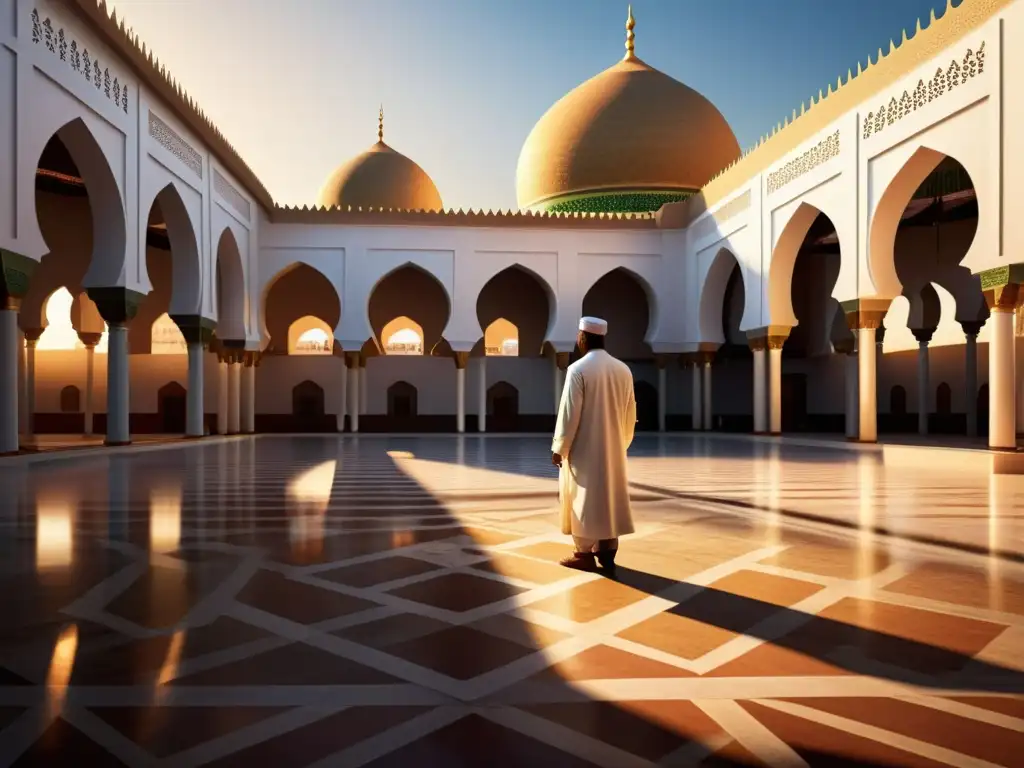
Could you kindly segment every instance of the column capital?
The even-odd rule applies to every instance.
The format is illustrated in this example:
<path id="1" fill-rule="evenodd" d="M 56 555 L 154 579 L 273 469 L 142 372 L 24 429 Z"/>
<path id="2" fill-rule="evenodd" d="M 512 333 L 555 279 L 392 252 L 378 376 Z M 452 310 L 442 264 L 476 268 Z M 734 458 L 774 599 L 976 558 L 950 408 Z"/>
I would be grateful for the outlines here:
<path id="1" fill-rule="evenodd" d="M 216 322 L 200 315 L 180 315 L 176 314 L 169 317 L 176 323 L 187 344 L 201 344 L 205 347 L 209 345 L 216 328 Z"/>
<path id="2" fill-rule="evenodd" d="M 33 274 L 39 263 L 35 260 L 9 250 L 0 248 L 0 308 L 10 311 L 18 311 L 20 307 L 20 302 L 27 292 Z"/>
<path id="3" fill-rule="evenodd" d="M 698 364 L 698 360 L 699 352 L 687 352 L 681 354 L 679 359 L 681 368 L 691 368 Z"/>
<path id="4" fill-rule="evenodd" d="M 367 355 L 361 351 L 358 353 L 359 365 L 360 368 L 366 368 L 367 364 Z"/>
<path id="5" fill-rule="evenodd" d="M 891 302 L 885 299 L 854 299 L 840 303 L 846 317 L 847 325 L 850 330 L 867 329 L 877 329 L 881 327 Z"/>
<path id="6" fill-rule="evenodd" d="M 695 353 L 694 352 L 697 364 L 704 366 L 708 366 L 712 364 L 716 355 L 716 349 L 704 349 Z"/>
<path id="7" fill-rule="evenodd" d="M 569 364 L 570 353 L 566 352 L 556 352 L 555 357 L 555 361 L 557 366 L 560 370 L 564 371 L 568 368 Z"/>
<path id="8" fill-rule="evenodd" d="M 654 360 L 657 370 L 665 370 L 668 366 L 671 360 L 676 355 L 669 353 L 662 353 L 654 355 Z"/>
<path id="9" fill-rule="evenodd" d="M 748 345 L 752 351 L 767 349 L 781 349 L 792 330 L 791 326 L 773 325 L 747 330 L 746 333 L 748 340 Z"/>
<path id="10" fill-rule="evenodd" d="M 102 318 L 109 326 L 125 325 L 135 317 L 142 301 L 145 297 L 142 293 L 122 287 L 92 287 L 87 289 L 88 296 L 95 303 Z"/>
<path id="11" fill-rule="evenodd" d="M 454 351 L 453 354 L 455 365 L 458 370 L 464 370 L 467 366 L 470 355 L 470 351 Z"/>
<path id="12" fill-rule="evenodd" d="M 45 329 L 46 328 L 30 328 L 22 329 L 26 344 L 30 346 L 35 346 Z"/>
<path id="13" fill-rule="evenodd" d="M 1021 285 L 1012 283 L 984 291 L 985 300 L 990 312 L 1013 312 L 1024 297 L 1024 292 L 1020 291 Z"/>
<path id="14" fill-rule="evenodd" d="M 934 328 L 915 328 L 910 329 L 914 336 L 920 344 L 926 344 L 930 342 L 936 329 Z"/>
<path id="15" fill-rule="evenodd" d="M 345 362 L 347 369 L 357 369 L 359 365 L 360 352 L 353 352 L 349 351 L 344 353 Z"/>
<path id="16" fill-rule="evenodd" d="M 98 333 L 78 332 L 78 337 L 82 344 L 88 348 L 96 348 L 102 337 L 102 333 Z"/>
<path id="17" fill-rule="evenodd" d="M 1024 263 L 1013 263 L 986 270 L 979 273 L 981 288 L 991 312 L 1006 312 L 1013 311 L 1024 296 L 1019 288 L 1024 282 Z"/>
<path id="18" fill-rule="evenodd" d="M 259 367 L 260 362 L 263 354 L 258 350 L 247 350 L 243 352 L 243 365 L 248 368 L 252 368 Z"/>
<path id="19" fill-rule="evenodd" d="M 959 322 L 968 340 L 976 340 L 979 334 L 981 329 L 984 325 L 985 321 L 961 321 Z"/>
<path id="20" fill-rule="evenodd" d="M 222 339 L 221 344 L 223 351 L 223 357 L 224 361 L 230 364 L 237 364 L 242 362 L 245 354 L 245 340 L 229 339 Z"/>

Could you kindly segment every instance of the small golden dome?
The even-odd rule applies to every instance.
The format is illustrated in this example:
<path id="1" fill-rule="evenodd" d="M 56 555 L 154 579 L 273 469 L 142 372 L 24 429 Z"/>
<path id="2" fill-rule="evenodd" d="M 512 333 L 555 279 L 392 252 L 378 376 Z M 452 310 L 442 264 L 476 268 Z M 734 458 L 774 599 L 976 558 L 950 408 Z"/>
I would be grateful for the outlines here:
<path id="1" fill-rule="evenodd" d="M 320 191 L 317 205 L 327 207 L 340 206 L 386 208 L 416 210 L 441 210 L 443 206 L 439 192 L 429 175 L 414 161 L 393 149 L 383 141 L 383 115 L 381 111 L 377 143 L 336 170 L 328 179 Z"/>
<path id="2" fill-rule="evenodd" d="M 517 166 L 517 199 L 521 208 L 541 207 L 568 198 L 603 192 L 696 192 L 714 176 L 740 156 L 740 148 L 730 127 L 716 107 L 701 94 L 641 61 L 633 52 L 633 19 L 630 11 L 625 58 L 576 88 L 553 105 L 538 121 L 523 146 Z"/>

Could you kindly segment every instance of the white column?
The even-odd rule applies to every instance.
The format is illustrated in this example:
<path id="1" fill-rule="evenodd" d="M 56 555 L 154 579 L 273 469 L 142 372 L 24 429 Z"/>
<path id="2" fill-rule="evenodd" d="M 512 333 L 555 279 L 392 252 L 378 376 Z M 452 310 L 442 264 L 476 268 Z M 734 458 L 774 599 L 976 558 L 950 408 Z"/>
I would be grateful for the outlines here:
<path id="1" fill-rule="evenodd" d="M 858 440 L 862 442 L 877 442 L 877 413 L 876 368 L 877 353 L 875 340 L 876 328 L 857 328 L 858 366 Z"/>
<path id="2" fill-rule="evenodd" d="M 461 434 L 465 432 L 465 369 L 464 364 L 456 366 L 456 390 L 457 412 L 457 419 L 456 428 L 458 433 Z"/>
<path id="3" fill-rule="evenodd" d="M 106 444 L 111 445 L 121 445 L 130 443 L 130 388 L 128 342 L 128 328 L 123 324 L 110 323 L 108 327 L 107 392 L 107 421 Z"/>
<path id="4" fill-rule="evenodd" d="M 228 434 L 239 434 L 240 426 L 241 365 L 236 355 L 228 364 L 228 388 L 229 392 L 228 415 Z"/>
<path id="5" fill-rule="evenodd" d="M 8 299 L 5 308 L 0 309 L 0 394 L 0 447 L 0 454 L 17 452 L 19 448 L 19 359 L 22 354 L 19 331 L 17 322 L 18 308 L 12 300 Z"/>
<path id="6" fill-rule="evenodd" d="M 487 359 L 485 354 L 479 358 L 478 397 L 478 432 L 482 433 L 486 432 L 487 407 Z"/>
<path id="7" fill-rule="evenodd" d="M 918 435 L 928 435 L 928 417 L 930 410 L 930 380 L 929 357 L 929 343 L 933 331 L 929 329 L 915 329 L 914 334 L 919 343 L 918 356 Z"/>
<path id="8" fill-rule="evenodd" d="M 772 337 L 768 344 L 768 382 L 767 391 L 768 429 L 771 435 L 780 435 L 782 430 L 782 344 L 784 340 L 776 340 Z"/>
<path id="9" fill-rule="evenodd" d="M 85 436 L 92 436 L 94 428 L 94 415 L 95 409 L 94 402 L 95 380 L 95 344 L 86 344 L 86 380 L 84 398 L 84 432 Z"/>
<path id="10" fill-rule="evenodd" d="M 565 368 L 567 368 L 569 353 L 556 353 L 554 359 L 554 412 L 557 415 L 561 400 L 562 392 L 564 385 Z"/>
<path id="11" fill-rule="evenodd" d="M 253 434 L 255 430 L 255 377 L 256 367 L 253 353 L 247 353 L 241 372 L 242 377 L 241 386 L 241 416 L 240 431 L 245 434 Z"/>
<path id="12" fill-rule="evenodd" d="M 657 361 L 658 369 L 658 428 L 661 433 L 666 432 L 667 400 L 668 389 L 667 384 L 667 373 L 666 360 L 662 358 Z"/>
<path id="13" fill-rule="evenodd" d="M 692 408 L 691 429 L 694 431 L 701 431 L 704 427 L 702 413 L 703 408 L 702 385 L 702 366 L 700 360 L 695 357 L 691 369 L 692 395 Z"/>
<path id="14" fill-rule="evenodd" d="M 360 402 L 359 387 L 360 379 L 358 359 L 358 354 L 348 356 L 346 361 L 348 365 L 348 395 L 349 401 L 348 410 L 350 417 L 350 428 L 352 433 L 358 433 L 359 429 L 359 406 Z"/>
<path id="15" fill-rule="evenodd" d="M 359 370 L 359 412 L 362 416 L 367 413 L 368 392 L 368 386 L 367 367 L 365 359 L 361 359 Z"/>
<path id="16" fill-rule="evenodd" d="M 713 429 L 712 416 L 712 361 L 709 357 L 702 362 L 703 370 L 702 390 L 703 400 L 702 414 L 704 430 L 709 431 Z"/>
<path id="17" fill-rule="evenodd" d="M 20 327 L 17 327 L 17 398 L 19 433 L 24 434 L 27 422 L 26 414 L 25 391 L 25 337 L 23 332 Z M 19 310 L 13 310 L 16 319 Z"/>
<path id="18" fill-rule="evenodd" d="M 972 437 L 978 436 L 978 422 L 977 403 L 978 387 L 977 336 L 981 326 L 976 329 L 973 327 L 965 328 L 966 343 L 965 348 L 965 399 L 967 426 L 967 436 Z"/>
<path id="19" fill-rule="evenodd" d="M 347 389 L 348 371 L 345 358 L 342 352 L 339 358 L 341 367 L 338 386 L 339 390 L 337 394 L 338 398 L 338 404 L 336 416 L 336 428 L 339 433 L 345 432 L 345 418 L 347 411 Z"/>
<path id="20" fill-rule="evenodd" d="M 753 356 L 753 428 L 754 434 L 764 434 L 767 430 L 766 405 L 766 392 L 767 376 L 766 372 L 767 354 L 763 338 L 753 342 L 752 350 Z"/>
<path id="21" fill-rule="evenodd" d="M 34 437 L 36 388 L 36 349 L 41 330 L 35 329 L 31 331 L 26 331 L 25 338 L 25 432 L 26 438 L 30 439 Z"/>
<path id="22" fill-rule="evenodd" d="M 859 403 L 858 388 L 859 368 L 857 351 L 851 351 L 845 355 L 845 392 L 846 438 L 853 440 L 858 439 L 859 429 L 858 404 Z"/>
<path id="23" fill-rule="evenodd" d="M 989 447 L 996 449 L 1014 449 L 1016 445 L 1016 422 L 1014 324 L 1015 316 L 1012 307 L 1007 309 L 997 306 L 992 308 L 989 321 L 992 325 L 989 347 Z"/>
<path id="24" fill-rule="evenodd" d="M 228 363 L 218 355 L 217 376 L 218 384 L 217 435 L 227 435 L 229 430 L 229 384 Z"/>
<path id="25" fill-rule="evenodd" d="M 201 342 L 189 342 L 187 346 L 188 360 L 188 372 L 186 436 L 191 437 L 202 437 L 204 433 L 204 367 L 205 345 Z"/>

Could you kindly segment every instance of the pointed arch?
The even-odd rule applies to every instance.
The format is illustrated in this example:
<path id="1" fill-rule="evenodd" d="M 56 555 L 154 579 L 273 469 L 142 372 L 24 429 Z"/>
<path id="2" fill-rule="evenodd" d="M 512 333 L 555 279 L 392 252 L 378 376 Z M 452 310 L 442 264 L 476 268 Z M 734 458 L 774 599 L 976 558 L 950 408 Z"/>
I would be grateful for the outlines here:
<path id="1" fill-rule="evenodd" d="M 294 321 L 301 317 L 311 315 L 322 321 L 332 329 L 336 328 L 341 315 L 341 300 L 333 283 L 319 268 L 302 260 L 284 265 L 263 286 L 260 299 L 261 334 L 268 345 L 284 353 L 287 349 L 288 330 Z"/>
<path id="2" fill-rule="evenodd" d="M 721 247 L 716 253 L 706 274 L 700 295 L 699 308 L 699 319 L 700 341 L 719 344 L 723 344 L 726 340 L 723 325 L 723 313 L 728 285 L 733 273 L 739 268 L 744 291 L 746 290 L 746 279 L 739 261 L 727 247 Z"/>
<path id="3" fill-rule="evenodd" d="M 425 347 L 423 330 L 421 326 L 409 317 L 401 316 L 390 320 L 381 331 L 380 348 L 385 355 L 422 355 L 430 351 Z"/>
<path id="4" fill-rule="evenodd" d="M 768 324 L 789 327 L 794 327 L 798 324 L 792 301 L 792 281 L 797 258 L 809 230 L 822 211 L 809 203 L 801 202 L 784 226 L 773 249 L 768 272 Z"/>
<path id="5" fill-rule="evenodd" d="M 329 324 L 317 317 L 307 315 L 297 319 L 289 326 L 287 351 L 288 355 L 332 355 L 333 343 L 333 329 Z"/>
<path id="6" fill-rule="evenodd" d="M 66 149 L 86 189 L 92 225 L 92 247 L 89 265 L 81 283 L 87 287 L 118 285 L 123 281 L 127 241 L 127 226 L 123 197 L 114 172 L 93 132 L 81 117 L 76 117 L 63 125 L 52 135 L 41 150 L 35 166 L 38 169 L 51 143 L 56 140 Z M 41 238 L 45 244 L 45 235 L 37 206 L 36 219 Z"/>
<path id="7" fill-rule="evenodd" d="M 230 226 L 225 226 L 217 241 L 215 256 L 215 275 L 216 289 L 214 294 L 216 315 L 219 337 L 240 340 L 246 338 L 246 328 L 249 309 L 249 305 L 243 261 L 235 234 Z"/>
<path id="8" fill-rule="evenodd" d="M 484 338 L 483 353 L 488 356 L 497 356 L 518 357 L 520 346 L 519 328 L 512 322 L 500 316 L 492 322 L 484 329 Z"/>
<path id="9" fill-rule="evenodd" d="M 645 279 L 632 270 L 624 267 L 616 267 L 606 271 L 590 284 L 580 304 L 583 315 L 597 315 L 608 321 L 609 327 L 607 338 L 608 349 L 614 356 L 626 359 L 647 359 L 651 356 L 650 342 L 657 330 L 655 323 L 657 312 L 652 289 Z"/>
<path id="10" fill-rule="evenodd" d="M 170 316 L 195 316 L 201 314 L 202 298 L 202 275 L 201 252 L 198 238 L 192 217 L 175 182 L 170 182 L 156 194 L 148 210 L 148 219 L 152 222 L 155 208 L 159 208 L 170 244 L 171 260 L 171 293 L 169 311 Z"/>
<path id="11" fill-rule="evenodd" d="M 500 317 L 512 323 L 522 335 L 520 348 L 531 354 L 539 354 L 544 342 L 552 332 L 557 316 L 557 295 L 550 283 L 534 270 L 517 262 L 495 273 L 484 284 L 476 297 L 476 315 L 482 332 L 486 335 L 486 329 Z"/>
<path id="12" fill-rule="evenodd" d="M 433 349 L 442 337 L 451 319 L 453 302 L 448 290 L 440 279 L 429 270 L 412 262 L 405 263 L 389 271 L 375 283 L 367 298 L 366 309 L 366 320 L 379 349 L 383 349 L 387 343 L 384 333 L 385 326 L 391 323 L 397 318 L 405 317 L 420 328 L 424 352 Z"/>

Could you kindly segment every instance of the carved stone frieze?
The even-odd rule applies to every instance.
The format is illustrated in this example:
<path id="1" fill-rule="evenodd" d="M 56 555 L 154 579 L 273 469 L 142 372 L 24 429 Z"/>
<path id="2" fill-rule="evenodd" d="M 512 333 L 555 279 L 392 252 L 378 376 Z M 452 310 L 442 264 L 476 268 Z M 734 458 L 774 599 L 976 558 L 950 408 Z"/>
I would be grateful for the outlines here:
<path id="1" fill-rule="evenodd" d="M 785 163 L 781 168 L 768 174 L 767 185 L 767 193 L 771 194 L 803 175 L 832 159 L 840 155 L 840 132 L 837 130 L 804 152 L 799 156 Z"/>
<path id="2" fill-rule="evenodd" d="M 231 206 L 248 221 L 251 215 L 251 207 L 249 201 L 218 171 L 214 169 L 213 174 L 214 188 L 218 195 L 231 205 Z"/>
<path id="3" fill-rule="evenodd" d="M 197 175 L 201 179 L 203 175 L 202 156 L 181 136 L 154 112 L 149 111 L 148 127 L 149 135 Z"/>

